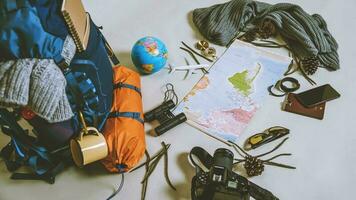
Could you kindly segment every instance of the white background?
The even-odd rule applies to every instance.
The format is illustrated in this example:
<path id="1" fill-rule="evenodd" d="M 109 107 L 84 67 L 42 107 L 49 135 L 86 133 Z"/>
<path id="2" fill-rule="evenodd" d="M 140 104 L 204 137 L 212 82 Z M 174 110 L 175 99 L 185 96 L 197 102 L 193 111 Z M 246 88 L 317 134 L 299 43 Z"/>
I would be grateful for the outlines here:
<path id="1" fill-rule="evenodd" d="M 273 192 L 276 196 L 283 200 L 341 200 L 354 199 L 355 193 L 356 165 L 356 106 L 355 78 L 356 72 L 355 34 L 356 28 L 356 1 L 352 0 L 284 0 L 288 2 L 298 4 L 308 12 L 321 14 L 327 22 L 329 29 L 339 43 L 340 64 L 341 69 L 335 72 L 320 70 L 313 77 L 319 85 L 329 83 L 342 94 L 340 99 L 327 103 L 325 118 L 321 121 L 280 111 L 280 104 L 283 99 L 271 97 L 267 98 L 265 105 L 259 110 L 238 143 L 243 144 L 244 139 L 252 134 L 274 125 L 283 125 L 291 130 L 290 138 L 278 152 L 282 153 L 289 152 L 294 156 L 277 160 L 296 166 L 296 171 L 267 166 L 262 176 L 250 179 Z M 112 0 L 101 1 L 97 0 L 85 0 L 85 6 L 96 23 L 104 27 L 103 32 L 124 65 L 132 65 L 129 53 L 135 41 L 144 36 L 156 36 L 166 43 L 169 51 L 169 63 L 184 64 L 184 57 L 191 58 L 179 49 L 181 40 L 193 46 L 198 39 L 202 39 L 190 21 L 190 12 L 194 9 L 225 1 L 213 0 L 132 0 L 128 1 Z M 109 196 L 120 181 L 120 176 L 107 173 L 95 165 L 82 169 L 72 167 L 57 176 L 56 183 L 52 185 L 39 181 L 12 181 L 2 161 L 0 159 L 0 200 L 26 199 L 31 200 L 52 200 L 70 199 L 101 200 Z M 187 161 L 187 154 L 191 148 L 198 145 L 207 149 L 212 153 L 216 148 L 227 147 L 185 124 L 157 138 L 147 135 L 147 149 L 152 154 L 160 148 L 161 140 L 171 144 L 169 155 L 169 170 L 172 181 L 178 190 L 173 192 L 164 181 L 162 161 L 149 180 L 146 200 L 177 200 L 190 199 L 190 181 L 195 172 Z M 199 78 L 200 74 L 193 75 L 189 80 L 183 80 L 184 73 L 169 75 L 165 69 L 156 74 L 142 77 L 142 86 L 144 105 L 146 112 L 162 102 L 164 83 L 173 82 L 181 99 Z M 123 199 L 136 200 L 140 199 L 141 187 L 140 182 L 144 174 L 143 169 L 126 175 L 124 188 L 115 199 Z M 302 89 L 312 88 L 302 77 L 296 76 L 302 84 Z M 8 137 L 0 135 L 0 147 L 7 143 Z M 264 152 L 271 149 L 274 145 L 268 145 L 255 152 Z M 265 0 L 270 3 L 277 3 L 283 1 Z M 223 48 L 218 48 L 218 54 L 223 53 Z"/>

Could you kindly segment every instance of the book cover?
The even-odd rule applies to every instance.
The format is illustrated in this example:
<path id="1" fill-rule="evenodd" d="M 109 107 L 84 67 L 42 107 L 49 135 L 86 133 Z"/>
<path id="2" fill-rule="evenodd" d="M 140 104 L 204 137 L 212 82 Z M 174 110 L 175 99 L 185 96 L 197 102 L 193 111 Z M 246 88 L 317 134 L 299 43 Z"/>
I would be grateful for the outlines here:
<path id="1" fill-rule="evenodd" d="M 63 0 L 62 7 L 61 11 L 62 11 L 65 20 L 68 26 L 70 33 L 73 38 L 79 52 L 80 52 L 85 50 L 88 44 L 90 26 L 88 25 L 90 24 L 89 17 L 86 12 L 82 3 L 81 0 Z"/>

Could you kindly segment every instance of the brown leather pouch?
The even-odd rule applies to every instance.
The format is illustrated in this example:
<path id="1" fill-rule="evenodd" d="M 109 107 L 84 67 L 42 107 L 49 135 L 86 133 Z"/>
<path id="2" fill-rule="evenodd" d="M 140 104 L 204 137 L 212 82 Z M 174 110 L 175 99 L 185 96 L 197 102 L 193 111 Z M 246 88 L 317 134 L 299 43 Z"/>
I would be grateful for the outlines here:
<path id="1" fill-rule="evenodd" d="M 282 110 L 293 113 L 322 120 L 324 116 L 324 114 L 326 103 L 322 103 L 310 108 L 304 107 L 297 99 L 294 93 L 289 93 L 286 98 L 283 104 L 282 109 Z"/>

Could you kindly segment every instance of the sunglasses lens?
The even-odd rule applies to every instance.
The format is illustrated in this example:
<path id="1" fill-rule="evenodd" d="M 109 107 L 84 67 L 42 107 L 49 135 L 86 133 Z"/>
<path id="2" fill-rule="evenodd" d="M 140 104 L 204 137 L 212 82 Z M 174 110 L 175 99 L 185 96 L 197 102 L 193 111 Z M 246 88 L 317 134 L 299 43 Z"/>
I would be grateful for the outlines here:
<path id="1" fill-rule="evenodd" d="M 266 132 L 267 134 L 273 132 L 286 130 L 286 128 L 279 126 L 274 126 L 276 127 L 272 127 L 266 130 Z"/>
<path id="2" fill-rule="evenodd" d="M 260 134 L 257 134 L 253 136 L 249 139 L 249 143 L 253 145 L 254 145 L 262 141 L 263 139 L 263 134 L 259 133 Z"/>

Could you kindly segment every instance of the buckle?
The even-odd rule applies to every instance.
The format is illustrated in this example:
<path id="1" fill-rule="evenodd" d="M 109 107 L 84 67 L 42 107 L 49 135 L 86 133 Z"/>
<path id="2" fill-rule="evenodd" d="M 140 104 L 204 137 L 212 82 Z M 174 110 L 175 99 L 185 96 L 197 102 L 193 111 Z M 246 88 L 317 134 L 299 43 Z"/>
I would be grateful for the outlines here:
<path id="1" fill-rule="evenodd" d="M 62 60 L 62 61 L 57 64 L 57 65 L 61 70 L 64 74 L 68 72 L 69 70 L 69 65 L 64 61 L 66 60 Z"/>

